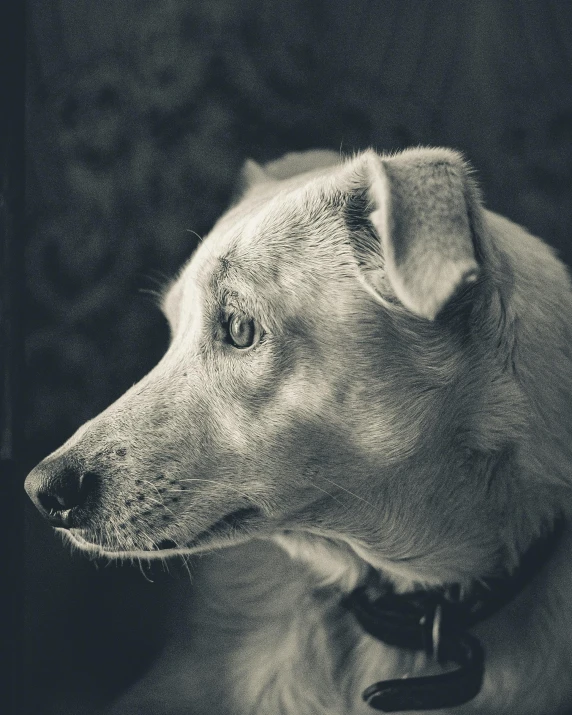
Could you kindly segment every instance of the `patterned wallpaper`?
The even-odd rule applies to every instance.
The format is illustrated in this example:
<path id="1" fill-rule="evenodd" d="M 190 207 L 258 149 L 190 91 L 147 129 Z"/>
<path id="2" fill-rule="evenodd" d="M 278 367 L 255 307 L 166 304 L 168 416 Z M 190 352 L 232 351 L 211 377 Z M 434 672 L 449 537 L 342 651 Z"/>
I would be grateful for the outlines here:
<path id="1" fill-rule="evenodd" d="M 488 204 L 543 236 L 572 264 L 572 5 L 558 0 L 433 0 L 97 0 L 29 0 L 28 149 L 29 236 L 27 250 L 28 449 L 31 464 L 60 444 L 77 426 L 108 404 L 156 362 L 167 344 L 167 329 L 154 304 L 154 294 L 185 259 L 228 202 L 239 168 L 246 157 L 269 161 L 287 150 L 322 147 L 349 152 L 372 145 L 385 151 L 414 144 L 449 145 L 463 150 L 476 167 Z M 96 575 L 92 567 L 69 557 L 31 513 L 28 530 L 28 665 L 52 696 L 43 713 L 89 712 L 98 697 L 119 689 L 151 659 L 164 631 L 149 626 L 143 643 L 138 631 L 181 586 L 167 582 L 159 594 L 127 569 Z M 119 628 L 124 646 L 102 666 L 97 652 L 116 642 Z M 91 608 L 103 625 L 97 634 L 85 627 L 85 606 Z M 66 654 L 69 640 L 93 673 L 81 675 L 75 659 Z M 30 694 L 22 697 L 22 712 L 39 712 Z M 127 619 L 125 606 L 135 594 L 141 609 Z M 129 647 L 144 655 L 128 667 Z M 49 655 L 59 633 L 59 662 Z M 82 685 L 71 693 L 69 670 Z"/>
<path id="2" fill-rule="evenodd" d="M 417 143 L 452 145 L 465 151 L 478 169 L 489 203 L 547 238 L 567 257 L 572 201 L 572 51 L 567 3 L 369 1 L 244 0 L 136 2 L 112 3 L 51 0 L 52 24 L 45 23 L 46 3 L 31 2 L 32 27 L 29 150 L 33 214 L 28 250 L 30 309 L 31 442 L 40 455 L 125 388 L 158 357 L 167 335 L 146 291 L 157 290 L 191 252 L 199 235 L 207 231 L 228 201 L 238 169 L 247 155 L 265 161 L 293 148 L 327 147 L 346 152 L 371 145 L 386 151 Z"/>

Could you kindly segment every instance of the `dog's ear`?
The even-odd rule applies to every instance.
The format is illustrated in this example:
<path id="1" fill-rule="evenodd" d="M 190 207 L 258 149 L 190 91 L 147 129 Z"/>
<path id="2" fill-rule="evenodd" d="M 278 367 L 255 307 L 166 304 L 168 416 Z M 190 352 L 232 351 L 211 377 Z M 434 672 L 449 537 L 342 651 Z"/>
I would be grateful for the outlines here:
<path id="1" fill-rule="evenodd" d="M 328 150 L 317 149 L 300 152 L 291 152 L 273 161 L 267 163 L 262 166 L 251 159 L 247 159 L 242 167 L 241 178 L 241 185 L 244 190 L 249 189 L 263 183 L 279 180 L 283 180 L 312 170 L 326 167 L 341 163 L 342 159 L 338 153 Z"/>
<path id="2" fill-rule="evenodd" d="M 359 183 L 367 189 L 369 219 L 379 239 L 378 247 L 382 253 L 384 282 L 403 305 L 417 315 L 432 320 L 459 289 L 477 278 L 479 268 L 475 254 L 473 230 L 473 219 L 479 210 L 478 192 L 470 176 L 470 170 L 459 154 L 446 149 L 414 149 L 392 157 L 382 157 L 372 152 L 365 153 L 356 168 L 361 175 Z"/>
<path id="3" fill-rule="evenodd" d="M 255 161 L 249 158 L 243 163 L 241 174 L 241 185 L 244 190 L 251 188 L 259 184 L 267 182 L 272 180 L 272 177 L 268 175 L 263 167 Z"/>
<path id="4" fill-rule="evenodd" d="M 275 179 L 281 180 L 290 178 L 306 172 L 339 164 L 343 161 L 339 153 L 325 149 L 314 149 L 300 152 L 292 152 L 288 153 L 276 160 L 265 164 L 264 169 L 267 175 Z"/>

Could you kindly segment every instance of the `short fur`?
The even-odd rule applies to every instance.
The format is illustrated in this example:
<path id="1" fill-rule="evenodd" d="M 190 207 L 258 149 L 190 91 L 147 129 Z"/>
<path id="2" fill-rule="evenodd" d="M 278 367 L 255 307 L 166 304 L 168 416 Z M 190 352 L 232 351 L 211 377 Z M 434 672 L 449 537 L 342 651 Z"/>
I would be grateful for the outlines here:
<path id="1" fill-rule="evenodd" d="M 484 209 L 469 167 L 455 151 L 418 148 L 388 157 L 367 151 L 345 161 L 326 151 L 289 156 L 262 168 L 250 161 L 245 168 L 246 192 L 218 222 L 166 293 L 163 306 L 173 331 L 170 348 L 155 369 L 45 461 L 28 479 L 37 486 L 42 470 L 65 464 L 99 475 L 97 497 L 80 526 L 67 531 L 73 543 L 93 553 L 121 557 L 218 551 L 198 568 L 193 644 L 174 647 L 151 675 L 118 704 L 116 713 L 223 712 L 275 715 L 356 715 L 371 712 L 361 699 L 363 688 L 380 679 L 436 672 L 426 656 L 388 647 L 365 635 L 340 604 L 341 597 L 363 581 L 370 566 L 401 589 L 457 583 L 466 590 L 485 577 L 514 568 L 530 543 L 562 515 L 566 530 L 551 560 L 513 603 L 474 629 L 487 650 L 484 688 L 473 701 L 448 713 L 557 715 L 572 707 L 572 565 L 570 554 L 572 434 L 572 294 L 566 270 L 546 245 L 509 221 Z M 250 349 L 240 350 L 229 344 L 226 323 L 236 312 L 257 321 L 262 339 Z M 168 538 L 172 550 L 153 551 Z M 231 512 L 236 516 L 233 527 L 222 519 Z"/>

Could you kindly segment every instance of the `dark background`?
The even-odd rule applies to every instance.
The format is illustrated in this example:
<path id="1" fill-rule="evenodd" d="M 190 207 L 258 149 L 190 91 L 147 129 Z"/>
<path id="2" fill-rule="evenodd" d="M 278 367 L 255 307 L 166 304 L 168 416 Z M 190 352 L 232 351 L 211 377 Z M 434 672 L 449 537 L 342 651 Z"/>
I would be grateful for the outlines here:
<path id="1" fill-rule="evenodd" d="M 154 365 L 166 347 L 167 328 L 151 296 L 192 252 L 197 234 L 205 234 L 229 200 L 239 169 L 246 156 L 265 162 L 291 150 L 324 147 L 348 153 L 372 145 L 383 152 L 418 144 L 446 145 L 461 149 L 477 168 L 487 204 L 548 240 L 570 264 L 572 257 L 572 3 L 555 0 L 172 0 L 28 0 L 26 301 L 25 305 L 27 421 L 23 472 L 63 442 L 82 422 L 98 413 Z M 191 590 L 185 570 L 174 563 L 171 575 L 155 568 L 96 565 L 70 553 L 26 503 L 23 660 L 17 692 L 18 713 L 52 715 L 97 713 L 110 698 L 140 676 L 177 626 L 179 605 Z"/>

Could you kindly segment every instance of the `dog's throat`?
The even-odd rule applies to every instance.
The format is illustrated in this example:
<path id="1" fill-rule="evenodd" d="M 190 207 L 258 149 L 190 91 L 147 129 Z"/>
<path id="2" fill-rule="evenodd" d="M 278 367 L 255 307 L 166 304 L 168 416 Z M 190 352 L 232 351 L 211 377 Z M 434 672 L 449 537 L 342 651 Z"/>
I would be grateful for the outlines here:
<path id="1" fill-rule="evenodd" d="M 439 709 L 459 706 L 471 700 L 480 692 L 485 670 L 485 658 L 483 649 L 478 639 L 467 631 L 476 624 L 493 616 L 517 597 L 549 560 L 555 550 L 564 529 L 564 521 L 559 519 L 551 530 L 534 541 L 522 558 L 516 570 L 503 576 L 481 580 L 464 600 L 459 599 L 460 589 L 453 587 L 436 590 L 421 590 L 398 594 L 386 586 L 384 594 L 370 600 L 368 585 L 359 587 L 342 600 L 342 605 L 352 613 L 365 631 L 375 638 L 389 645 L 414 651 L 423 651 L 438 661 L 440 665 L 453 664 L 457 667 L 437 675 L 397 679 L 377 682 L 364 691 L 363 698 L 372 708 L 386 712 Z"/>

